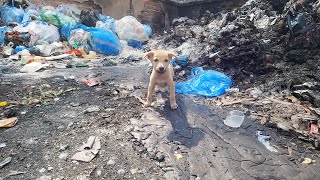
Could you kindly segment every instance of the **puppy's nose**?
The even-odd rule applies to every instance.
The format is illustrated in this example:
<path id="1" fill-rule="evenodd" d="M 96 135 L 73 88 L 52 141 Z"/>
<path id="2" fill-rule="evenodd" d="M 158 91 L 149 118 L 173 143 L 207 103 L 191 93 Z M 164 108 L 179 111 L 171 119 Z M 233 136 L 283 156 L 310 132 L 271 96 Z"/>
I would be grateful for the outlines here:
<path id="1" fill-rule="evenodd" d="M 164 71 L 166 69 L 163 67 L 159 67 L 160 72 L 161 71 Z"/>

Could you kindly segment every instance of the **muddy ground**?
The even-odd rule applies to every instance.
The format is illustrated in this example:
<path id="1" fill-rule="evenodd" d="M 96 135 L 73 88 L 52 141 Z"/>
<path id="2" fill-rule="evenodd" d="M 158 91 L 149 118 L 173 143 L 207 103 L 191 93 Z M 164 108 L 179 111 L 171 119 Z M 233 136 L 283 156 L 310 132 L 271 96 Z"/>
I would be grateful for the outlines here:
<path id="1" fill-rule="evenodd" d="M 51 69 L 31 74 L 4 74 L 2 78 L 0 99 L 9 101 L 9 107 L 1 109 L 1 116 L 17 115 L 18 123 L 12 128 L 0 129 L 0 143 L 6 143 L 6 147 L 1 148 L 0 159 L 12 157 L 12 161 L 0 170 L 0 177 L 4 179 L 178 179 L 316 179 L 320 176 L 318 172 L 319 166 L 319 154 L 310 143 L 299 140 L 298 134 L 264 126 L 246 116 L 245 121 L 240 128 L 234 129 L 224 125 L 223 121 L 232 108 L 228 107 L 224 108 L 204 104 L 211 101 L 200 98 L 178 95 L 179 110 L 170 111 L 167 104 L 162 109 L 150 108 L 143 108 L 141 102 L 136 97 L 145 98 L 148 79 L 148 66 L 115 66 L 92 69 Z M 89 136 L 97 136 L 101 138 L 101 149 L 96 157 L 89 163 L 73 161 L 71 157 Z M 271 136 L 270 143 L 278 150 L 278 154 L 271 152 L 257 140 L 255 133 L 259 130 Z M 101 86 L 89 87 L 80 82 L 85 76 L 94 77 L 100 80 Z M 313 161 L 307 164 L 302 163 L 306 157 Z M 95 112 L 87 112 L 89 107 Z"/>

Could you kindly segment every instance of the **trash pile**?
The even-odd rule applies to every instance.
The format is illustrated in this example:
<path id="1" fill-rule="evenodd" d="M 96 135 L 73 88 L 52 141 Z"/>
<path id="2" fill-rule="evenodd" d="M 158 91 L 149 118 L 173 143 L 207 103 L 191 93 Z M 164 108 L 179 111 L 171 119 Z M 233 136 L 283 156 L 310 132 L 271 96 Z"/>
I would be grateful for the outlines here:
<path id="1" fill-rule="evenodd" d="M 2 47 L 2 54 L 4 58 L 15 61 L 21 61 L 21 64 L 33 64 L 31 68 L 40 69 L 49 61 L 69 58 L 84 61 L 88 59 L 98 59 L 97 56 L 118 56 L 122 51 L 124 46 L 130 46 L 137 49 L 142 49 L 144 43 L 146 43 L 152 35 L 152 30 L 150 26 L 146 24 L 142 24 L 134 17 L 130 16 L 126 16 L 119 20 L 113 18 L 92 10 L 79 10 L 76 5 L 68 4 L 62 4 L 57 7 L 48 6 L 38 7 L 26 1 L 23 3 L 9 0 L 1 6 L 1 18 L 3 26 L 0 29 L 0 44 Z M 77 62 L 65 65 L 70 67 L 70 64 L 86 64 Z M 22 72 L 31 72 L 25 70 Z"/>
<path id="2" fill-rule="evenodd" d="M 233 89 L 226 90 L 227 94 L 214 100 L 217 106 L 234 107 L 242 107 L 244 112 L 249 111 L 252 117 L 258 120 L 263 124 L 274 127 L 274 123 L 280 129 L 287 131 L 293 131 L 303 135 L 308 136 L 307 140 L 314 141 L 320 139 L 318 130 L 320 126 L 318 120 L 320 116 L 320 90 L 319 86 L 320 80 L 320 54 L 318 50 L 320 37 L 319 31 L 320 5 L 319 1 L 309 1 L 287 0 L 283 1 L 273 0 L 266 1 L 258 0 L 250 0 L 242 6 L 230 12 L 215 13 L 205 12 L 197 21 L 184 17 L 173 20 L 173 27 L 161 36 L 153 38 L 148 44 L 152 49 L 167 49 L 178 54 L 183 54 L 189 57 L 189 63 L 187 68 L 181 68 L 177 74 L 182 79 L 186 78 L 189 72 L 183 72 L 194 67 L 202 67 L 206 69 L 214 69 L 224 73 L 233 80 Z"/>

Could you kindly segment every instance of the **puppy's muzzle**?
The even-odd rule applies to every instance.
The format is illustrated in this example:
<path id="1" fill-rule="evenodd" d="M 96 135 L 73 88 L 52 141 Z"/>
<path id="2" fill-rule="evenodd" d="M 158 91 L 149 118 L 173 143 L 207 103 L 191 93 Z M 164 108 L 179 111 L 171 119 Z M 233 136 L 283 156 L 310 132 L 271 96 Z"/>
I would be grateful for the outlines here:
<path id="1" fill-rule="evenodd" d="M 159 67 L 157 70 L 158 73 L 162 74 L 167 70 L 163 67 Z"/>

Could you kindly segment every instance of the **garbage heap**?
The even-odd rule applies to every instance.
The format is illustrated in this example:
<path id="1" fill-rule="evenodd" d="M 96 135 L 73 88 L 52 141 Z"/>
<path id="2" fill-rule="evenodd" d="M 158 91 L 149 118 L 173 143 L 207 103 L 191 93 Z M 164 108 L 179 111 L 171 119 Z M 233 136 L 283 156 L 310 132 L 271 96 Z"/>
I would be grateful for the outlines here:
<path id="1" fill-rule="evenodd" d="M 190 62 L 186 71 L 192 67 L 202 67 L 206 69 L 214 69 L 225 73 L 232 78 L 233 86 L 241 90 L 235 95 L 228 94 L 221 101 L 228 101 L 217 105 L 224 106 L 244 103 L 244 109 L 249 109 L 258 114 L 264 112 L 263 118 L 271 121 L 283 129 L 315 133 L 310 128 L 310 123 L 320 127 L 319 117 L 320 113 L 320 63 L 319 59 L 320 55 L 319 48 L 320 36 L 319 32 L 320 2 L 315 0 L 302 1 L 298 0 L 249 0 L 242 6 L 230 12 L 221 12 L 217 13 L 207 12 L 202 15 L 200 19 L 194 20 L 184 17 L 173 20 L 173 27 L 161 36 L 148 42 L 152 49 L 167 49 L 189 56 Z M 191 73 L 176 73 L 184 78 Z M 270 97 L 279 101 L 273 101 L 269 104 L 263 104 L 270 101 Z M 260 92 L 252 98 L 253 90 Z M 253 99 L 251 103 L 247 101 Z"/>
<path id="2" fill-rule="evenodd" d="M 150 26 L 145 24 L 141 24 L 135 17 L 127 16 L 119 20 L 113 18 L 92 10 L 79 10 L 76 5 L 68 4 L 62 4 L 57 7 L 45 6 L 40 8 L 35 5 L 31 4 L 24 0 L 22 5 L 20 1 L 9 1 L 3 4 L 0 9 L 1 13 L 2 27 L 0 27 L 0 43 L 3 48 L 2 53 L 4 57 L 9 57 L 14 54 L 20 57 L 15 59 L 22 60 L 22 64 L 30 63 L 37 61 L 42 62 L 51 58 L 46 58 L 47 57 L 63 53 L 68 54 L 82 56 L 94 56 L 98 53 L 105 55 L 115 56 L 120 54 L 122 50 L 122 44 L 124 43 L 135 48 L 143 48 L 142 44 L 148 41 L 152 34 L 152 30 Z M 62 58 L 67 56 L 58 56 L 50 59 Z M 67 53 L 66 48 L 70 48 Z M 61 43 L 63 41 L 68 43 Z"/>
<path id="3" fill-rule="evenodd" d="M 271 91 L 277 91 L 280 89 L 286 89 L 305 82 L 309 82 L 319 81 L 320 77 L 319 69 L 314 65 L 320 65 L 317 57 L 320 55 L 317 49 L 319 46 L 319 27 L 317 23 L 319 18 L 319 1 L 312 0 L 308 1 L 286 0 L 282 1 L 272 0 L 250 0 L 242 6 L 230 12 L 214 13 L 208 12 L 204 13 L 200 19 L 194 20 L 184 17 L 172 21 L 173 28 L 150 42 L 151 49 L 165 48 L 176 52 L 176 54 L 183 54 L 189 56 L 192 67 L 199 66 L 213 68 L 226 73 L 231 76 L 234 82 L 245 89 L 256 84 L 267 84 L 266 88 Z"/>

